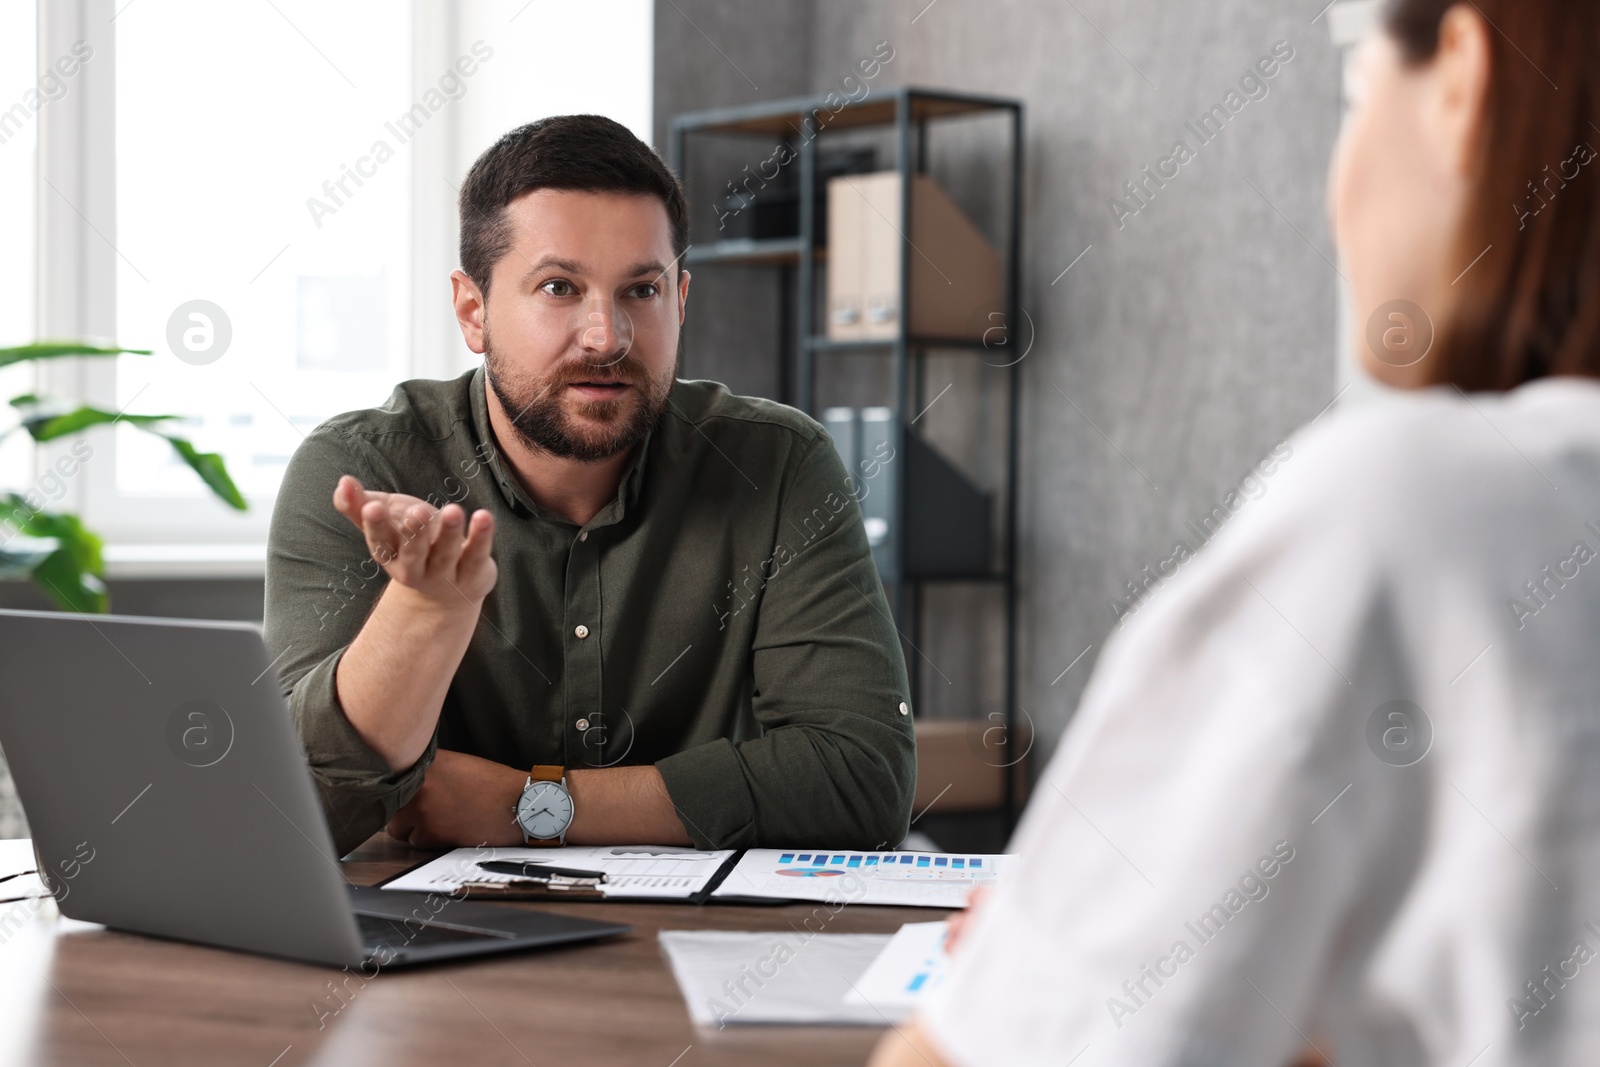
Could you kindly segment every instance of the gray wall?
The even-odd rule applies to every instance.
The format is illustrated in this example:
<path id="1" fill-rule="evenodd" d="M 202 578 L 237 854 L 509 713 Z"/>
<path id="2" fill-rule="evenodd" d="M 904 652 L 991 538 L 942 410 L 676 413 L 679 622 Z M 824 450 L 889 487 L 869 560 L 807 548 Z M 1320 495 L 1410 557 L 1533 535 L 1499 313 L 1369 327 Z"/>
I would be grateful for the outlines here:
<path id="1" fill-rule="evenodd" d="M 1109 603 L 1144 567 L 1170 555 L 1187 522 L 1213 509 L 1255 460 L 1334 397 L 1336 276 L 1324 209 L 1325 173 L 1339 118 L 1339 60 L 1313 4 L 1302 10 L 1263 0 L 1223 0 L 1201 5 L 1145 0 L 952 0 L 889 2 L 818 0 L 761 7 L 729 0 L 671 0 L 656 6 L 656 130 L 663 151 L 666 122 L 675 111 L 831 91 L 882 40 L 896 52 L 873 88 L 907 84 L 1020 97 L 1027 106 L 1023 294 L 1037 337 L 1022 367 L 1020 703 L 1038 725 L 1040 757 L 1049 755 L 1116 620 Z M 950 591 L 919 646 L 951 684 L 926 684 L 922 714 L 982 715 L 999 695 L 990 645 L 996 620 L 975 592 Z M 732 281 L 696 277 L 688 344 L 694 373 L 751 382 L 747 365 L 773 347 L 767 309 Z M 1281 39 L 1296 53 L 1212 140 L 1203 146 L 1183 126 L 1215 105 Z M 1120 229 L 1109 202 L 1183 137 L 1196 155 Z M 987 398 L 955 370 L 929 383 L 957 382 L 935 410 L 948 427 L 976 420 Z M 975 178 L 952 159 L 947 180 L 970 196 Z"/>

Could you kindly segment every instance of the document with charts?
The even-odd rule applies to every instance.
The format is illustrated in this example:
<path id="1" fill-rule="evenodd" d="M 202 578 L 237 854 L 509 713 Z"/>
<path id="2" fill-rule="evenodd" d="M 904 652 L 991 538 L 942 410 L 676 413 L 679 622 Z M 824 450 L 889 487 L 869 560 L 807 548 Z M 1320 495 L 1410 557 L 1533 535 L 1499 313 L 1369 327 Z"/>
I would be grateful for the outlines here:
<path id="1" fill-rule="evenodd" d="M 949 957 L 945 949 L 949 922 L 905 923 L 863 973 L 852 983 L 850 991 L 843 998 L 846 1004 L 871 1006 L 888 1011 L 908 1012 L 943 983 L 948 973 Z"/>
<path id="2" fill-rule="evenodd" d="M 797 850 L 751 849 L 746 851 L 725 879 L 711 892 L 711 900 L 748 897 L 870 904 L 963 908 L 971 889 L 993 884 L 1013 855 L 906 852 L 804 851 Z"/>
<path id="3" fill-rule="evenodd" d="M 508 861 L 603 872 L 608 876 L 599 891 L 609 899 L 691 900 L 702 893 L 736 850 L 701 851 L 686 847 L 643 845 L 629 846 L 555 847 L 550 848 L 490 847 L 458 848 L 383 884 L 385 889 L 419 892 L 452 893 L 465 882 L 505 883 L 515 880 L 512 876 L 485 871 L 478 864 L 487 861 Z"/>

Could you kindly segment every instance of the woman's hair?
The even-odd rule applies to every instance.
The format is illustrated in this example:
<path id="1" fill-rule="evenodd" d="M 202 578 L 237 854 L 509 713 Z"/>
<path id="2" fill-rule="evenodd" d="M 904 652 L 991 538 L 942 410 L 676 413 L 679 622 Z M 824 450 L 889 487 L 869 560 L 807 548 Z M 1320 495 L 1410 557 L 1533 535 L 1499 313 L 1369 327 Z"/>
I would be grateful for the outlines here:
<path id="1" fill-rule="evenodd" d="M 1532 379 L 1554 375 L 1600 376 L 1600 122 L 1600 5 L 1593 0 L 1471 0 L 1490 28 L 1490 70 L 1475 186 L 1471 191 L 1451 263 L 1463 269 L 1483 254 L 1455 283 L 1461 293 L 1455 314 L 1439 326 L 1430 364 L 1434 384 L 1454 384 L 1465 390 L 1505 390 Z M 1387 0 L 1382 21 L 1407 64 L 1427 63 L 1437 52 L 1441 19 L 1457 0 Z"/>

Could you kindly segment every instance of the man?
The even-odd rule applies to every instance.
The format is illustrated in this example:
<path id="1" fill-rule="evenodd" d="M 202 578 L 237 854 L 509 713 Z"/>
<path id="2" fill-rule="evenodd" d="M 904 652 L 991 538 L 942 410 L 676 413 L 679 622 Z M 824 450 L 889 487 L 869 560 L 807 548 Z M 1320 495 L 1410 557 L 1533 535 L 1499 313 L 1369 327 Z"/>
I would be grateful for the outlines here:
<path id="1" fill-rule="evenodd" d="M 485 363 L 454 381 L 406 381 L 382 407 L 340 415 L 315 429 L 289 463 L 272 520 L 265 627 L 339 849 L 349 851 L 381 827 L 413 845 L 667 843 L 709 848 L 768 846 L 892 847 L 905 835 L 914 783 L 914 750 L 904 662 L 860 518 L 857 496 L 876 487 L 850 479 L 822 427 L 797 410 L 675 377 L 690 278 L 683 265 L 688 212 L 679 183 L 652 150 L 617 123 L 593 115 L 546 118 L 509 132 L 477 160 L 460 191 L 462 269 L 451 274 L 455 312 L 467 344 Z"/>

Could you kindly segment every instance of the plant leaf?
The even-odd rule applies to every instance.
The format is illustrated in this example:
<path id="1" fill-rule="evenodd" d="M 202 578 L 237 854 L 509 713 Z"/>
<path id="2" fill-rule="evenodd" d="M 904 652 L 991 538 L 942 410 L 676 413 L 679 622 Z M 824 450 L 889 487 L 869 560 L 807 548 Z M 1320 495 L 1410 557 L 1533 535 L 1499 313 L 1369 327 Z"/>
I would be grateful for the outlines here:
<path id="1" fill-rule="evenodd" d="M 179 418 L 175 415 L 136 415 L 122 414 L 85 405 L 66 412 L 41 414 L 24 417 L 23 425 L 36 442 L 44 442 L 79 432 L 90 427 L 124 421 L 141 428 L 148 428 L 158 423 Z"/>
<path id="2" fill-rule="evenodd" d="M 80 341 L 55 341 L 51 342 L 36 342 L 28 345 L 0 348 L 0 367 L 33 360 L 74 356 L 111 356 L 123 354 L 153 355 L 152 350 L 126 348 L 114 345 L 102 346 Z"/>
<path id="3" fill-rule="evenodd" d="M 35 566 L 47 556 L 59 548 L 59 542 L 52 538 L 35 538 L 22 535 L 6 537 L 0 544 L 0 578 L 13 579 L 28 577 Z"/>
<path id="4" fill-rule="evenodd" d="M 11 492 L 0 495 L 0 533 L 11 534 L 5 528 L 10 527 L 18 534 L 29 537 L 45 537 L 50 535 L 43 532 L 49 525 L 49 515 L 31 505 L 24 496 Z"/>
<path id="5" fill-rule="evenodd" d="M 227 504 L 240 511 L 248 510 L 248 504 L 228 474 L 222 457 L 216 453 L 201 453 L 187 440 L 162 434 L 184 460 L 199 476 L 212 491 Z"/>
<path id="6" fill-rule="evenodd" d="M 94 426 L 124 422 L 166 439 L 183 460 L 222 501 L 239 511 L 248 510 L 248 504 L 228 473 L 223 459 L 218 453 L 200 452 L 188 440 L 165 433 L 163 424 L 181 418 L 175 415 L 139 415 L 121 414 L 85 405 L 66 412 L 25 415 L 22 424 L 36 442 L 45 442 L 79 432 Z"/>
<path id="7" fill-rule="evenodd" d="M 70 550 L 64 547 L 49 555 L 33 568 L 32 578 L 56 603 L 66 609 L 87 613 L 106 613 L 109 609 L 109 597 L 105 586 L 98 576 L 82 569 Z"/>
<path id="8" fill-rule="evenodd" d="M 54 548 L 31 565 L 29 573 L 37 585 L 59 605 L 68 610 L 102 613 L 109 610 L 109 597 L 103 582 L 103 541 L 85 527 L 77 516 L 69 513 L 52 513 L 33 509 L 22 496 L 9 492 L 0 498 L 0 523 L 6 523 L 35 541 L 32 547 L 40 548 L 53 544 Z M 16 563 L 24 559 L 23 553 L 0 552 Z"/>
<path id="9" fill-rule="evenodd" d="M 55 538 L 60 546 L 57 552 L 66 552 L 78 570 L 101 578 L 104 574 L 103 543 L 100 537 L 87 529 L 76 515 L 69 513 L 55 513 L 36 511 L 31 514 L 28 531 L 32 536 Z"/>
<path id="10" fill-rule="evenodd" d="M 16 494 L 8 492 L 0 496 L 0 527 L 8 523 L 16 527 L 17 532 L 25 534 L 29 532 L 26 525 L 27 515 L 18 513 L 32 511 L 27 506 L 23 498 Z"/>

